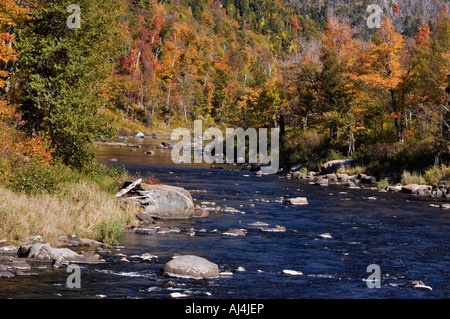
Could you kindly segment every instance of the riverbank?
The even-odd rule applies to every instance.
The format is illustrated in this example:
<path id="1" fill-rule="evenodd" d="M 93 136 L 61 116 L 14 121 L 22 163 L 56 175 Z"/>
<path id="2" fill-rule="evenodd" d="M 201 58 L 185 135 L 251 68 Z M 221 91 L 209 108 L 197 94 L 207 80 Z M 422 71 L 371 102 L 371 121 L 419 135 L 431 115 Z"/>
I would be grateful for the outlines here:
<path id="1" fill-rule="evenodd" d="M 116 222 L 129 223 L 135 218 L 138 208 L 131 203 L 126 205 L 121 204 L 110 194 L 100 189 L 98 185 L 90 183 L 72 183 L 57 194 L 26 194 L 13 191 L 4 187 L 0 187 L 0 240 L 16 244 L 26 242 L 27 237 L 39 235 L 47 242 L 56 243 L 59 237 L 65 235 L 69 236 L 75 234 L 79 237 L 98 239 L 106 235 L 101 233 L 100 225 L 112 225 Z"/>

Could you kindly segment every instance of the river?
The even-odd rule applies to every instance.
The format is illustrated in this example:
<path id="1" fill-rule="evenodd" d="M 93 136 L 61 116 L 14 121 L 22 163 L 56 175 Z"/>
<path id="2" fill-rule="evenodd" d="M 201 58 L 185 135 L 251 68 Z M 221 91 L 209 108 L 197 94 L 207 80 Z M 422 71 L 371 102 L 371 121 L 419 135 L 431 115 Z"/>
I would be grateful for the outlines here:
<path id="1" fill-rule="evenodd" d="M 208 230 L 191 236 L 183 232 L 176 234 L 138 234 L 127 230 L 120 241 L 121 248 L 111 249 L 111 255 L 105 255 L 106 264 L 81 266 L 81 289 L 69 289 L 65 285 L 68 274 L 65 269 L 49 269 L 38 271 L 39 277 L 18 277 L 1 283 L 0 297 L 23 298 L 166 298 L 173 292 L 186 293 L 193 299 L 282 299 L 295 298 L 359 299 L 374 298 L 387 299 L 450 298 L 449 211 L 429 206 L 439 200 L 403 194 L 380 193 L 372 189 L 351 189 L 341 186 L 321 187 L 276 175 L 259 177 L 238 167 L 212 168 L 208 165 L 174 165 L 170 159 L 170 150 L 151 149 L 156 153 L 148 156 L 142 148 L 132 152 L 130 148 L 99 144 L 97 153 L 100 161 L 114 165 L 124 165 L 131 175 L 154 176 L 163 183 L 180 186 L 190 190 L 207 190 L 191 194 L 196 203 L 206 201 L 238 209 L 240 213 L 211 213 L 208 218 L 169 222 L 173 226 Z M 221 272 L 232 272 L 233 276 L 222 276 L 216 280 L 202 281 L 168 278 L 161 275 L 160 270 L 174 253 L 198 255 L 218 264 Z M 272 227 L 279 225 L 287 228 L 285 233 L 266 233 L 248 225 L 257 221 L 267 222 Z M 366 281 L 372 273 L 367 271 L 368 265 L 378 265 L 381 277 L 380 288 L 369 288 Z M 308 198 L 309 206 L 286 206 L 278 199 L 299 196 Z M 159 256 L 151 261 L 132 259 L 128 262 L 121 261 L 122 256 L 140 255 L 145 253 Z M 247 229 L 246 237 L 230 237 L 220 234 L 231 228 Z M 421 280 L 433 290 L 412 288 L 413 280 Z M 134 143 L 160 143 L 160 140 L 145 139 L 128 141 Z M 283 273 L 287 269 L 302 272 L 303 276 L 290 276 Z M 330 233 L 333 239 L 324 239 L 318 236 L 323 233 Z M 242 266 L 246 271 L 235 271 Z M 218 233 L 209 232 L 216 228 Z"/>

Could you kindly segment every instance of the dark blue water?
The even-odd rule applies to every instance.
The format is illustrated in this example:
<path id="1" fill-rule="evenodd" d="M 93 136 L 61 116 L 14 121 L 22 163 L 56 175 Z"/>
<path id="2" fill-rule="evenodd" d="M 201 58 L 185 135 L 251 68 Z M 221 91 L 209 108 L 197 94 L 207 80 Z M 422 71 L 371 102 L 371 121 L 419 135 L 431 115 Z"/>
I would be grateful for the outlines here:
<path id="1" fill-rule="evenodd" d="M 448 211 L 428 206 L 437 199 L 415 197 L 402 194 L 379 193 L 369 189 L 352 190 L 341 186 L 320 187 L 275 176 L 256 177 L 251 172 L 234 169 L 211 169 L 206 166 L 181 166 L 170 164 L 168 151 L 159 151 L 152 157 L 115 147 L 102 147 L 99 151 L 99 159 L 106 162 L 110 158 L 118 158 L 117 164 L 123 164 L 130 173 L 156 177 L 163 183 L 181 186 L 189 190 L 204 190 L 208 192 L 192 193 L 196 203 L 211 201 L 222 207 L 230 206 L 246 213 L 211 213 L 208 218 L 185 221 L 174 221 L 168 224 L 184 228 L 207 229 L 205 233 L 196 232 L 195 237 L 183 233 L 142 235 L 128 230 L 119 243 L 125 247 L 119 250 L 112 249 L 112 255 L 105 257 L 107 264 L 82 267 L 82 289 L 65 288 L 65 281 L 68 275 L 64 269 L 40 272 L 38 284 L 36 278 L 17 278 L 2 285 L 0 295 L 13 297 L 88 298 L 105 295 L 109 298 L 167 298 L 171 292 L 187 293 L 192 298 L 222 299 L 273 298 L 450 298 L 450 270 L 449 244 L 450 216 Z M 199 255 L 218 264 L 221 271 L 232 271 L 233 276 L 207 281 L 175 279 L 162 276 L 159 271 L 174 253 Z M 369 289 L 365 281 L 368 277 L 367 266 L 377 264 L 381 271 L 381 289 Z M 266 233 L 247 225 L 256 221 L 264 221 L 272 227 L 278 225 L 286 227 L 286 233 Z M 309 206 L 286 206 L 278 201 L 280 197 L 299 197 L 308 197 Z M 131 259 L 129 263 L 121 261 L 119 254 L 132 255 L 150 253 L 159 257 L 150 262 Z M 247 237 L 228 237 L 220 234 L 230 228 L 243 228 L 247 230 Z M 434 290 L 414 289 L 411 283 L 420 279 Z M 289 276 L 282 273 L 286 269 L 301 271 L 303 276 Z M 330 233 L 334 239 L 323 239 L 318 236 L 323 233 Z M 237 273 L 236 267 L 244 267 L 246 271 Z M 210 233 L 215 228 L 220 233 Z"/>

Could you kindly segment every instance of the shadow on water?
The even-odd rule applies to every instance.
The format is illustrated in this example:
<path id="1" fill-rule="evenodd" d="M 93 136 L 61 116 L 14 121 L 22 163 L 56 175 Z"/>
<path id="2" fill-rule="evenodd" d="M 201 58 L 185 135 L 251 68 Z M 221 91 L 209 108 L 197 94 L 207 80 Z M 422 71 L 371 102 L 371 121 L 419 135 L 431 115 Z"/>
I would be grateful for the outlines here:
<path id="1" fill-rule="evenodd" d="M 428 205 L 436 199 L 410 196 L 402 194 L 379 193 L 368 189 L 352 190 L 341 186 L 320 187 L 275 176 L 257 177 L 251 173 L 237 168 L 212 169 L 207 165 L 173 165 L 170 160 L 170 150 L 155 150 L 155 154 L 147 156 L 141 148 L 134 152 L 117 146 L 99 145 L 98 156 L 101 161 L 113 165 L 124 165 L 131 174 L 152 175 L 164 183 L 181 186 L 189 190 L 207 190 L 192 194 L 196 203 L 211 201 L 222 207 L 227 206 L 237 208 L 241 213 L 212 213 L 207 219 L 171 222 L 182 229 L 189 227 L 208 230 L 190 237 L 187 233 L 142 235 L 127 230 L 120 243 L 124 248 L 112 249 L 110 255 L 105 255 L 107 264 L 83 267 L 81 274 L 81 289 L 71 289 L 64 287 L 68 273 L 63 269 L 41 271 L 38 278 L 16 278 L 12 281 L 2 281 L 0 297 L 93 298 L 97 295 L 105 295 L 110 298 L 167 298 L 171 292 L 185 292 L 192 298 L 282 298 L 450 298 L 449 267 L 449 212 Z M 168 278 L 161 275 L 160 270 L 174 253 L 199 255 L 217 263 L 221 271 L 231 271 L 234 275 L 209 281 L 198 281 Z M 369 289 L 365 281 L 371 274 L 366 271 L 370 264 L 377 264 L 381 270 L 381 289 Z M 272 227 L 278 225 L 286 227 L 285 233 L 266 233 L 248 225 L 256 221 L 264 221 Z M 308 197 L 309 206 L 284 206 L 279 197 Z M 121 255 L 131 256 L 148 252 L 159 257 L 148 262 L 129 258 L 130 262 L 120 261 Z M 246 237 L 228 237 L 220 234 L 231 228 L 243 228 L 248 230 Z M 420 280 L 433 287 L 432 291 L 412 288 L 413 280 Z M 289 276 L 282 273 L 286 269 L 301 271 L 303 276 Z M 330 233 L 333 239 L 324 239 L 318 236 L 323 233 Z M 243 267 L 247 271 L 237 272 L 237 267 Z M 215 228 L 220 233 L 210 233 Z"/>

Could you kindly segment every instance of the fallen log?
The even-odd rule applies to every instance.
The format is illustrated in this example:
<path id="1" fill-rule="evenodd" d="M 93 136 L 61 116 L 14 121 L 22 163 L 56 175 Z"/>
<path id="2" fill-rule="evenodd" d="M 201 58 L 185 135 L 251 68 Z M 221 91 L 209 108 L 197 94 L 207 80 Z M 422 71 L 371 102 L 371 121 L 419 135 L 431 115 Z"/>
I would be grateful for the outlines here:
<path id="1" fill-rule="evenodd" d="M 115 196 L 116 197 L 120 197 L 124 195 L 130 191 L 142 182 L 142 179 L 139 179 L 134 182 L 130 184 L 130 185 L 118 192 Z"/>

